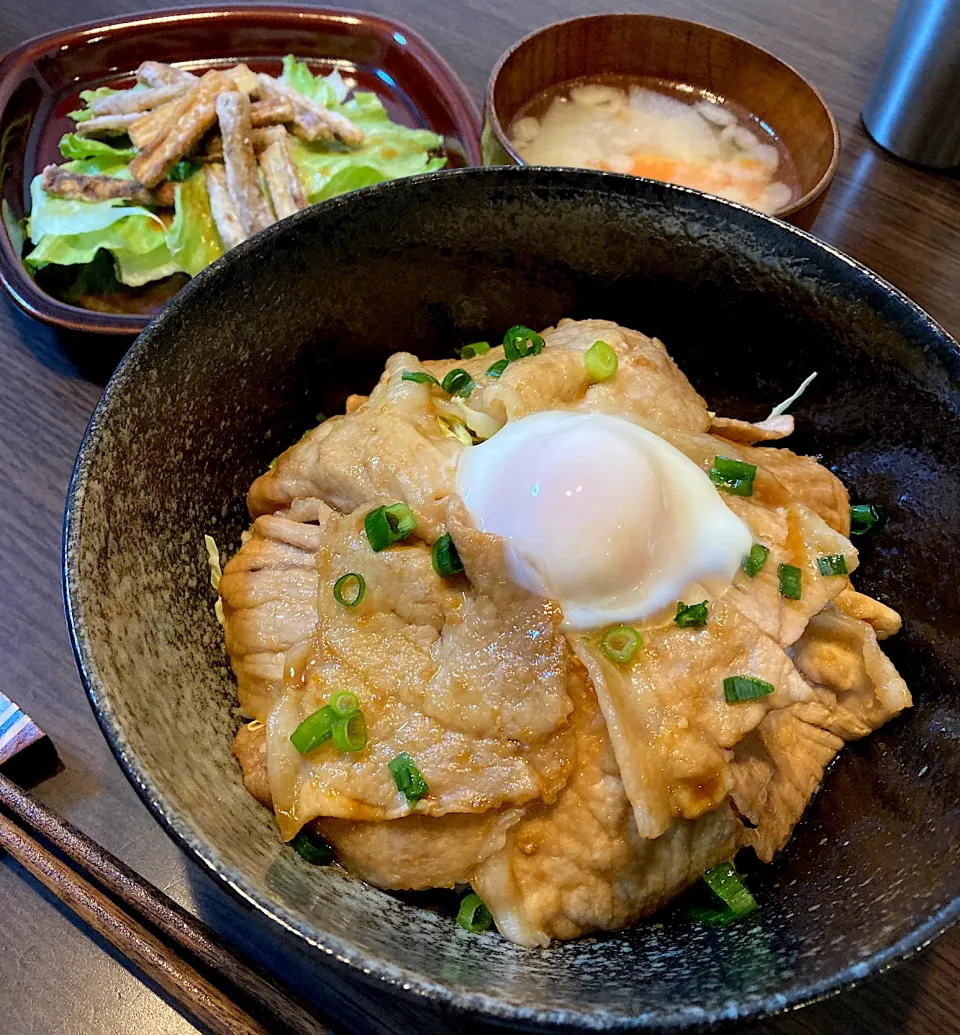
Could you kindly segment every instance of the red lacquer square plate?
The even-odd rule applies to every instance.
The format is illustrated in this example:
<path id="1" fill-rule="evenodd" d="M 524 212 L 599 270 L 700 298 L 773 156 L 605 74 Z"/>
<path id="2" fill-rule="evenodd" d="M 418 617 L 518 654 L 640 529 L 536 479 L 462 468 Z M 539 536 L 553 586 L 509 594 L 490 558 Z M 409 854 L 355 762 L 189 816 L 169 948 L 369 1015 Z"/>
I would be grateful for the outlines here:
<path id="1" fill-rule="evenodd" d="M 102 312 L 71 305 L 43 292 L 22 264 L 19 225 L 29 211 L 29 187 L 32 177 L 47 164 L 61 161 L 57 142 L 73 126 L 66 114 L 79 106 L 79 91 L 102 85 L 129 85 L 137 65 L 151 58 L 199 71 L 244 61 L 255 70 L 278 74 L 284 54 L 293 53 L 318 73 L 337 69 L 356 80 L 359 88 L 377 92 L 395 122 L 430 129 L 442 136 L 449 167 L 481 164 L 479 111 L 460 79 L 428 42 L 404 25 L 372 14 L 331 9 L 257 5 L 183 8 L 70 27 L 25 42 L 0 58 L 0 195 L 3 219 L 0 234 L 0 279 L 17 304 L 29 314 L 49 323 L 74 330 L 127 335 L 138 334 L 169 296 L 141 289 L 113 306 L 127 311 Z"/>

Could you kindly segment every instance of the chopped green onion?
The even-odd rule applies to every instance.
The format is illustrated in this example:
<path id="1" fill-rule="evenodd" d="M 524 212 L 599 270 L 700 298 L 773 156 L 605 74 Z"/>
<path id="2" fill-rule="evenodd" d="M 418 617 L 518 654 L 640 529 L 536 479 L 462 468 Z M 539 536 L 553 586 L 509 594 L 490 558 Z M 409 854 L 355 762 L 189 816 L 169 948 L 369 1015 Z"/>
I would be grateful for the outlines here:
<path id="1" fill-rule="evenodd" d="M 492 915 L 480 897 L 472 892 L 465 895 L 461 901 L 456 920 L 459 926 L 471 933 L 481 933 L 490 929 L 493 923 Z"/>
<path id="2" fill-rule="evenodd" d="M 503 343 L 505 356 L 508 361 L 512 361 L 539 354 L 543 351 L 544 341 L 542 337 L 530 328 L 522 325 L 514 325 L 504 334 Z"/>
<path id="3" fill-rule="evenodd" d="M 700 603 L 687 605 L 681 602 L 677 602 L 677 610 L 674 621 L 680 628 L 706 626 L 708 617 L 707 600 Z"/>
<path id="4" fill-rule="evenodd" d="M 327 865 L 333 861 L 334 855 L 332 847 L 323 839 L 306 828 L 302 828 L 294 838 L 289 842 L 291 847 L 306 861 L 314 865 Z"/>
<path id="5" fill-rule="evenodd" d="M 704 873 L 702 878 L 711 891 L 736 918 L 746 915 L 757 908 L 758 904 L 731 863 L 723 863 Z"/>
<path id="6" fill-rule="evenodd" d="M 632 659 L 636 651 L 642 644 L 642 637 L 636 630 L 628 626 L 621 625 L 612 627 L 605 631 L 600 640 L 600 648 L 607 658 L 619 664 L 628 664 Z"/>
<path id="7" fill-rule="evenodd" d="M 388 765 L 398 790 L 403 793 L 408 803 L 415 805 L 423 797 L 429 793 L 428 785 L 408 753 L 404 751 L 394 758 Z"/>
<path id="8" fill-rule="evenodd" d="M 494 379 L 498 379 L 509 364 L 510 361 L 506 359 L 502 359 L 495 362 L 487 369 L 486 374 Z"/>
<path id="9" fill-rule="evenodd" d="M 485 341 L 479 341 L 463 346 L 460 351 L 460 359 L 469 359 L 481 355 L 489 351 L 491 347 L 489 343 Z"/>
<path id="10" fill-rule="evenodd" d="M 781 562 L 778 566 L 779 592 L 783 596 L 789 599 L 797 600 L 801 599 L 802 591 L 802 571 L 797 567 Z"/>
<path id="11" fill-rule="evenodd" d="M 851 530 L 851 535 L 864 535 L 868 533 L 883 520 L 883 513 L 881 508 L 872 504 L 858 504 L 850 506 Z"/>
<path id="12" fill-rule="evenodd" d="M 756 576 L 764 566 L 769 556 L 769 549 L 758 543 L 754 543 L 751 548 L 750 552 L 742 558 L 741 568 L 750 579 L 755 578 Z"/>
<path id="13" fill-rule="evenodd" d="M 469 396 L 475 386 L 474 382 L 469 373 L 461 368 L 454 368 L 447 373 L 441 383 L 441 388 L 451 395 L 461 396 L 465 398 Z"/>
<path id="14" fill-rule="evenodd" d="M 444 533 L 434 544 L 431 554 L 432 565 L 437 574 L 441 577 L 449 577 L 463 572 L 464 568 L 455 545 L 449 533 Z"/>
<path id="15" fill-rule="evenodd" d="M 167 174 L 167 179 L 173 182 L 183 182 L 190 178 L 193 174 L 201 168 L 199 165 L 185 159 L 177 163 Z"/>
<path id="16" fill-rule="evenodd" d="M 315 416 L 316 423 L 319 425 L 325 422 L 326 418 L 323 412 L 319 411 Z"/>
<path id="17" fill-rule="evenodd" d="M 614 376 L 618 368 L 618 356 L 615 350 L 606 342 L 598 340 L 584 353 L 584 363 L 587 375 L 594 381 L 599 382 L 608 380 Z"/>
<path id="18" fill-rule="evenodd" d="M 277 467 L 278 457 L 275 457 L 269 462 L 268 467 L 271 471 Z"/>
<path id="19" fill-rule="evenodd" d="M 365 594 L 366 586 L 364 577 L 360 573 L 350 572 L 340 577 L 334 584 L 333 594 L 337 602 L 346 607 L 355 607 L 360 604 Z M 345 588 L 350 595 L 350 600 L 344 594 Z M 355 583 L 355 590 L 352 588 Z"/>
<path id="20" fill-rule="evenodd" d="M 817 561 L 820 572 L 823 576 L 848 575 L 848 568 L 844 554 L 835 554 L 819 557 Z"/>
<path id="21" fill-rule="evenodd" d="M 774 692 L 775 688 L 772 684 L 751 676 L 736 675 L 723 679 L 724 696 L 727 703 L 735 703 L 757 699 Z"/>
<path id="22" fill-rule="evenodd" d="M 423 384 L 431 384 L 439 386 L 440 382 L 432 375 L 424 371 L 420 371 L 404 370 L 400 379 L 407 381 Z"/>
<path id="23" fill-rule="evenodd" d="M 330 698 L 329 705 L 337 717 L 345 718 L 359 711 L 359 701 L 357 695 L 350 691 L 339 691 Z"/>
<path id="24" fill-rule="evenodd" d="M 708 474 L 712 482 L 732 495 L 748 497 L 753 495 L 753 489 L 757 468 L 753 465 L 717 455 Z"/>
<path id="25" fill-rule="evenodd" d="M 396 542 L 406 539 L 416 527 L 416 518 L 408 505 L 400 502 L 376 508 L 367 514 L 364 521 L 365 531 L 370 545 L 374 552 L 379 552 Z"/>
<path id="26" fill-rule="evenodd" d="M 332 736 L 333 728 L 336 717 L 332 707 L 326 705 L 317 710 L 300 723 L 291 735 L 290 740 L 301 755 L 307 754 Z"/>
<path id="27" fill-rule="evenodd" d="M 365 748 L 368 740 L 364 717 L 361 711 L 357 710 L 346 716 L 341 715 L 335 721 L 332 728 L 332 735 L 335 746 L 342 752 L 358 752 Z"/>

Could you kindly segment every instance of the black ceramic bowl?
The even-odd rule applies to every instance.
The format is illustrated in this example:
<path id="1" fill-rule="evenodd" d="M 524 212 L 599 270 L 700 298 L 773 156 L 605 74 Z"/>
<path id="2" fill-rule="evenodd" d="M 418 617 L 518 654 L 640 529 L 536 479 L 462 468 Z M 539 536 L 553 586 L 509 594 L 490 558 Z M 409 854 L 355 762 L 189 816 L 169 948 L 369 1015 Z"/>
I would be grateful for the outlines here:
<path id="1" fill-rule="evenodd" d="M 956 343 L 895 289 L 814 239 L 782 223 L 682 188 L 608 174 L 504 167 L 386 183 L 301 213 L 237 248 L 183 289 L 139 339 L 106 389 L 81 449 L 68 504 L 65 555 L 66 594 L 75 649 L 98 719 L 133 784 L 177 841 L 213 874 L 265 913 L 360 973 L 473 1014 L 538 1029 L 680 1029 L 770 1013 L 828 994 L 927 943 L 960 913 L 960 597 L 960 352 Z M 915 707 L 863 742 L 846 747 L 785 852 L 753 876 L 760 911 L 723 932 L 694 926 L 679 910 L 620 933 L 530 952 L 490 934 L 470 936 L 442 914 L 368 887 L 337 869 L 312 869 L 278 841 L 272 818 L 244 792 L 229 748 L 235 727 L 234 692 L 214 614 L 202 537 L 207 531 L 233 551 L 247 522 L 243 498 L 252 478 L 323 411 L 337 413 L 349 392 L 367 392 L 391 351 L 449 355 L 452 344 L 497 337 L 511 324 L 546 325 L 563 316 L 611 318 L 660 338 L 712 407 L 726 415 L 759 418 L 812 371 L 820 374 L 798 407 L 794 449 L 822 454 L 859 500 L 880 502 L 891 514 L 883 535 L 864 546 L 858 584 L 904 613 L 905 629 L 886 646 L 915 693 Z"/>

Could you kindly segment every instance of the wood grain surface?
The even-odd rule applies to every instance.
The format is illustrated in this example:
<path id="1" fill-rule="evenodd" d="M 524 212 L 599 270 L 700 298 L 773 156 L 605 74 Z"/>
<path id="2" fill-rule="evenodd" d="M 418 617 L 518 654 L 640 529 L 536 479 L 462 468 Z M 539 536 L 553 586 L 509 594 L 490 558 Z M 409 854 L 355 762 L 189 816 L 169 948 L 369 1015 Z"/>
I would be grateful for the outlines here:
<path id="1" fill-rule="evenodd" d="M 4 299 L 0 304 L 0 685 L 53 737 L 65 765 L 61 772 L 37 790 L 45 802 L 323 1008 L 342 1032 L 474 1035 L 479 1028 L 346 980 L 341 971 L 319 966 L 300 946 L 230 899 L 176 849 L 131 790 L 97 729 L 76 673 L 63 621 L 59 573 L 60 535 L 65 490 L 85 424 L 123 345 L 110 340 L 59 335 L 28 319 Z M 958 176 L 923 172 L 886 156 L 868 140 L 858 121 L 893 16 L 896 0 L 654 0 L 641 7 L 626 0 L 361 0 L 356 5 L 401 19 L 430 38 L 479 99 L 493 63 L 516 38 L 549 21 L 588 12 L 631 8 L 701 20 L 746 37 L 794 65 L 819 88 L 838 119 L 844 144 L 839 173 L 813 231 L 894 282 L 955 334 L 960 333 L 960 185 Z M 143 976 L 81 922 L 72 918 L 41 885 L 6 855 L 0 862 L 0 1028 L 7 1035 L 177 1035 L 195 1030 Z M 842 996 L 751 1028 L 760 1035 L 953 1035 L 960 1032 L 960 930 L 953 930 L 920 955 Z M 82 19 L 107 18 L 156 5 L 135 0 L 0 0 L 0 51 L 36 34 Z"/>

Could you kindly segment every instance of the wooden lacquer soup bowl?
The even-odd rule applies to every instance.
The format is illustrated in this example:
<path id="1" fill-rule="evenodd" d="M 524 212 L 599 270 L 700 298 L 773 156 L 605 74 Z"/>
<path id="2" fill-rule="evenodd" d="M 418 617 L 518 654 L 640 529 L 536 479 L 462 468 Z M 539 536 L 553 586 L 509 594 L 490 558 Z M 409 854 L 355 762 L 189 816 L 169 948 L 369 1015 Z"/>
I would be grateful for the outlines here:
<path id="1" fill-rule="evenodd" d="M 792 226 L 691 190 L 615 174 L 505 167 L 456 171 L 382 184 L 301 212 L 240 245 L 184 287 L 135 343 L 108 386 L 85 436 L 70 491 L 65 538 L 65 581 L 70 627 L 83 679 L 106 737 L 137 790 L 178 844 L 230 890 L 317 949 L 317 981 L 333 966 L 467 1015 L 542 1031 L 677 1030 L 768 1014 L 832 993 L 925 944 L 956 918 L 960 907 L 960 597 L 960 350 L 915 304 L 867 270 Z M 233 555 L 249 522 L 244 498 L 252 480 L 323 413 L 342 413 L 347 395 L 370 392 L 389 354 L 405 349 L 427 359 L 450 355 L 453 344 L 497 340 L 516 322 L 542 329 L 565 316 L 607 318 L 660 337 L 713 411 L 758 420 L 814 370 L 820 374 L 795 408 L 797 429 L 789 448 L 822 456 L 859 501 L 877 502 L 890 512 L 881 536 L 862 540 L 857 586 L 903 613 L 904 631 L 883 644 L 914 693 L 914 705 L 873 735 L 844 748 L 786 849 L 767 867 L 739 855 L 760 909 L 725 929 L 698 926 L 681 905 L 623 931 L 530 951 L 491 932 L 472 936 L 455 925 L 451 901 L 378 891 L 336 866 L 312 867 L 279 839 L 274 817 L 245 791 L 230 747 L 239 722 L 234 685 L 215 612 L 203 535 Z"/>
<path id="2" fill-rule="evenodd" d="M 775 215 L 807 230 L 812 224 L 834 177 L 840 152 L 840 138 L 835 119 L 817 90 L 792 67 L 749 41 L 700 23 L 646 14 L 607 14 L 576 18 L 546 26 L 516 43 L 496 64 L 486 87 L 483 139 L 484 165 L 524 164 L 507 136 L 514 120 L 530 102 L 560 84 L 585 77 L 610 74 L 648 80 L 658 80 L 699 91 L 722 102 L 730 101 L 751 113 L 778 138 L 794 163 L 801 196 Z"/>

